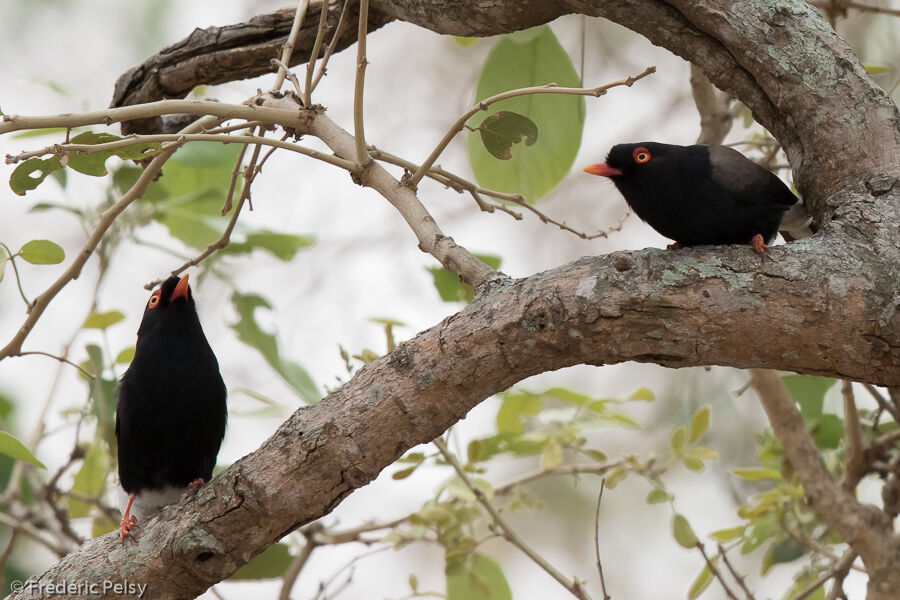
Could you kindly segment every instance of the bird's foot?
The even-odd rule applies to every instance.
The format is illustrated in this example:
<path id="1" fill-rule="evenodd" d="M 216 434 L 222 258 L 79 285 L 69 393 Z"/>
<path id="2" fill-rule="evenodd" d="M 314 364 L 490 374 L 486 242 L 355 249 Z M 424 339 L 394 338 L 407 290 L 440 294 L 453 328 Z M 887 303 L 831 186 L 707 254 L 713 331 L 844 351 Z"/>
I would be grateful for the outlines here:
<path id="1" fill-rule="evenodd" d="M 767 250 L 767 246 L 761 234 L 757 234 L 750 240 L 749 244 L 752 248 L 755 253 L 759 254 L 764 254 Z"/>
<path id="2" fill-rule="evenodd" d="M 120 539 L 124 539 L 128 536 L 130 532 L 136 525 L 136 518 L 132 516 L 123 517 L 120 523 L 119 533 Z"/>
<path id="3" fill-rule="evenodd" d="M 690 246 L 683 245 L 680 243 L 676 241 L 676 242 L 667 245 L 667 250 L 677 250 L 689 247 Z"/>
<path id="4" fill-rule="evenodd" d="M 131 493 L 128 498 L 128 500 L 120 522 L 119 533 L 120 539 L 124 540 L 128 536 L 130 531 L 136 526 L 136 520 L 135 516 L 131 515 L 130 512 L 131 507 L 135 499 L 135 494 Z"/>
<path id="5" fill-rule="evenodd" d="M 205 480 L 201 478 L 198 478 L 189 483 L 188 488 L 191 491 L 198 489 L 205 484 Z"/>

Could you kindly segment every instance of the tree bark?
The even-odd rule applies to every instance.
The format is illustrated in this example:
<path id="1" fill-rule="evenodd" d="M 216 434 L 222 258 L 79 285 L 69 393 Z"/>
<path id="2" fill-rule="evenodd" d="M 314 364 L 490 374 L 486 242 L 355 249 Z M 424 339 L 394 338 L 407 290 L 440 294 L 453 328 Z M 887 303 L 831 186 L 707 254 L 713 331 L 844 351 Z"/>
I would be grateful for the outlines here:
<path id="1" fill-rule="evenodd" d="M 515 281 L 499 275 L 480 288 L 473 304 L 363 368 L 349 383 L 314 406 L 297 411 L 260 449 L 245 457 L 197 493 L 168 508 L 137 530 L 137 543 L 121 544 L 114 534 L 94 539 L 37 578 L 37 582 L 125 580 L 150 583 L 153 598 L 190 598 L 229 575 L 265 547 L 301 525 L 327 514 L 350 492 L 367 483 L 411 446 L 434 439 L 483 399 L 531 375 L 580 363 L 601 365 L 633 360 L 675 367 L 710 364 L 785 369 L 900 387 L 900 322 L 897 266 L 900 262 L 900 125 L 897 107 L 867 77 L 860 63 L 815 10 L 799 0 L 720 0 L 498 1 L 373 0 L 371 13 L 384 20 L 402 19 L 442 33 L 488 35 L 516 30 L 574 12 L 614 19 L 699 65 L 714 84 L 744 101 L 787 149 L 801 191 L 821 230 L 817 236 L 771 250 L 762 258 L 739 246 L 677 251 L 644 250 L 587 258 Z M 900 541 L 874 516 L 867 530 L 865 561 L 870 571 L 869 600 L 896 598 Z M 824 519 L 852 527 L 843 511 L 852 498 L 820 503 Z M 808 435 L 790 430 L 792 415 L 785 413 L 781 431 L 787 436 Z M 801 465 L 803 445 L 784 444 Z M 128 88 L 148 90 L 134 73 Z M 234 79 L 259 73 L 235 67 Z M 187 81 L 201 83 L 203 74 L 194 69 Z"/>

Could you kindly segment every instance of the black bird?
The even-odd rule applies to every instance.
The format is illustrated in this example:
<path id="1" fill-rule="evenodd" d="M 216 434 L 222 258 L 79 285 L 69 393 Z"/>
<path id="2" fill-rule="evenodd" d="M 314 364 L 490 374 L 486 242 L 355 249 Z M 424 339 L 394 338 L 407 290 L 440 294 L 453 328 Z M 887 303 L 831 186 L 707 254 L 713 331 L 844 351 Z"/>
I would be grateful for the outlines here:
<path id="1" fill-rule="evenodd" d="M 659 233 L 675 241 L 675 247 L 700 245 L 749 244 L 758 253 L 765 252 L 767 245 L 775 236 L 786 212 L 799 200 L 778 177 L 732 148 L 718 145 L 701 145 L 683 146 L 649 142 L 614 145 L 604 162 L 583 168 L 585 172 L 610 178 L 633 211 Z M 797 213 L 809 225 L 808 217 L 800 204 L 790 215 Z M 806 227 L 805 234 L 795 234 L 791 237 L 804 237 L 812 233 Z"/>
<path id="2" fill-rule="evenodd" d="M 120 537 L 126 538 L 138 518 L 142 519 L 175 500 L 187 489 L 194 489 L 211 478 L 226 426 L 226 389 L 214 354 L 203 332 L 188 282 L 188 274 L 180 278 L 172 276 L 150 295 L 137 335 L 136 351 L 133 360 L 119 382 L 117 393 L 116 434 L 118 442 L 118 468 L 121 487 L 128 495 L 120 526 Z"/>

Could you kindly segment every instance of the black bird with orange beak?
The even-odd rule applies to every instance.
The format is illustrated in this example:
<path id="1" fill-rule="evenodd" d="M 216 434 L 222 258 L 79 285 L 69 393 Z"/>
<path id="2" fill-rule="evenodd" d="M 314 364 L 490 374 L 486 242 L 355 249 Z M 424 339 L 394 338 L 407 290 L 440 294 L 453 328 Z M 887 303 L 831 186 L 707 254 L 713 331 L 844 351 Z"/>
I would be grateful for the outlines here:
<path id="1" fill-rule="evenodd" d="M 120 380 L 117 391 L 116 433 L 118 444 L 118 468 L 121 487 L 128 496 L 120 526 L 120 537 L 126 538 L 137 521 L 151 515 L 164 505 L 175 501 L 188 489 L 194 489 L 211 478 L 226 426 L 226 387 L 220 374 L 216 358 L 203 332 L 188 282 L 188 274 L 180 278 L 172 276 L 150 295 L 138 332 L 134 359 Z"/>
<path id="2" fill-rule="evenodd" d="M 617 144 L 610 150 L 605 163 L 594 164 L 582 169 L 588 173 L 610 178 L 633 211 L 659 233 L 675 241 L 677 246 L 748 244 L 758 253 L 763 253 L 778 231 L 786 212 L 798 203 L 798 199 L 776 175 L 729 147 L 700 145 L 682 146 L 650 142 Z M 800 212 L 799 218 L 807 221 L 800 228 L 804 233 L 785 237 L 789 239 L 811 235 L 808 216 L 801 203 L 793 214 Z"/>

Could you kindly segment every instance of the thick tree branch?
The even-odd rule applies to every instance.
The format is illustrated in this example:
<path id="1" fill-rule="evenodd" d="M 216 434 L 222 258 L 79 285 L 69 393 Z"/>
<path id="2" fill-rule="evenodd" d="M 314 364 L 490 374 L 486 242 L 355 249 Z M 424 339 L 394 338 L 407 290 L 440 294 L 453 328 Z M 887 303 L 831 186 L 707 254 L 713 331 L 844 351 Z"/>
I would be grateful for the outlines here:
<path id="1" fill-rule="evenodd" d="M 137 544 L 122 544 L 114 534 L 95 539 L 39 577 L 38 581 L 124 579 L 150 582 L 154 598 L 190 598 L 224 578 L 265 547 L 300 526 L 330 512 L 351 491 L 366 484 L 410 447 L 434 439 L 486 397 L 534 374 L 580 363 L 607 364 L 633 360 L 676 366 L 723 364 L 744 367 L 778 367 L 889 384 L 900 382 L 899 340 L 894 339 L 894 354 L 872 353 L 873 344 L 863 332 L 868 318 L 863 309 L 867 284 L 835 292 L 827 272 L 806 268 L 809 253 L 829 254 L 828 247 L 815 238 L 771 249 L 765 262 L 744 247 L 667 251 L 649 250 L 586 258 L 518 281 L 499 276 L 488 284 L 468 307 L 368 365 L 344 386 L 314 406 L 298 410 L 261 448 L 244 458 L 195 494 L 162 511 L 162 516 L 143 523 L 136 536 Z M 824 304 L 833 307 L 790 336 L 783 335 L 786 324 L 801 320 Z M 828 257 L 834 270 L 846 269 L 857 260 L 845 247 Z"/>

